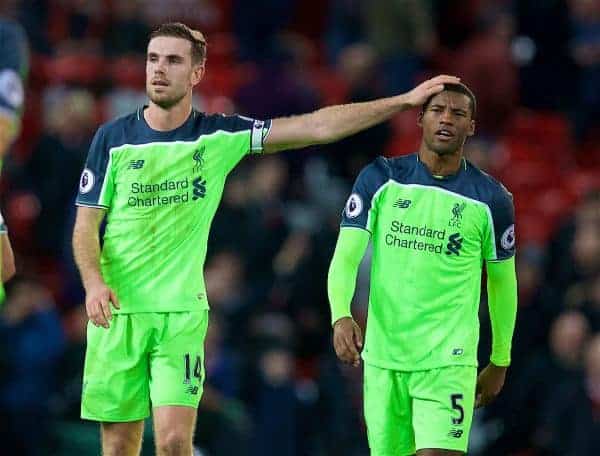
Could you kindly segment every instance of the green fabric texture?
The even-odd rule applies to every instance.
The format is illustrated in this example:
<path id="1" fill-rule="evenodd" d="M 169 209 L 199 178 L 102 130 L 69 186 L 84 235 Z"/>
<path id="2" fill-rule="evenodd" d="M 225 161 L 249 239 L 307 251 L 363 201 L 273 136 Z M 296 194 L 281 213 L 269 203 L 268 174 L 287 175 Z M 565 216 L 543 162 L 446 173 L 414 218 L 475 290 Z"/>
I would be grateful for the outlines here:
<path id="1" fill-rule="evenodd" d="M 516 318 L 517 306 L 517 283 L 514 256 L 504 261 L 487 263 L 487 286 L 489 311 L 492 329 L 492 352 L 489 361 L 498 366 L 509 366 L 511 359 L 511 347 Z"/>
<path id="2" fill-rule="evenodd" d="M 335 250 L 330 267 L 328 277 L 328 294 L 331 312 L 332 324 L 341 318 L 351 316 L 351 302 L 355 291 L 356 281 L 359 266 L 369 243 L 370 236 L 368 232 L 360 229 L 342 227 L 339 234 Z"/>
<path id="3" fill-rule="evenodd" d="M 250 152 L 250 132 L 245 130 L 236 133 L 222 132 L 202 136 L 196 141 L 155 142 L 139 145 L 125 145 L 110 149 L 110 159 L 98 204 L 107 208 L 107 223 L 101 257 L 101 271 L 106 283 L 116 292 L 122 307 L 114 313 L 191 311 L 208 308 L 203 272 L 210 226 L 222 196 L 227 175 L 242 158 Z"/>

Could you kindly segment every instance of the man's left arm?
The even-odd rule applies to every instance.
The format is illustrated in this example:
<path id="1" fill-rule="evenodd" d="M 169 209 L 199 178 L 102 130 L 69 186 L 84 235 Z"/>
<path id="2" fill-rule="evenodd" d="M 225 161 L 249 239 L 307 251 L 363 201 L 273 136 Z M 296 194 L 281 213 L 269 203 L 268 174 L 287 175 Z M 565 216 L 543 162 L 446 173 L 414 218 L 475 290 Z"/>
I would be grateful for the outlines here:
<path id="1" fill-rule="evenodd" d="M 511 361 L 511 349 L 517 310 L 517 283 L 514 256 L 506 260 L 495 262 L 487 262 L 486 268 L 487 272 L 487 282 L 488 304 L 492 330 L 492 350 L 488 366 L 481 371 L 477 379 L 476 407 L 484 406 L 492 402 L 502 389 L 505 381 L 507 369 Z"/>
<path id="2" fill-rule="evenodd" d="M 387 120 L 399 112 L 420 106 L 431 96 L 443 90 L 445 84 L 454 84 L 459 82 L 458 78 L 446 75 L 441 75 L 424 82 L 405 94 L 380 99 L 368 102 L 356 103 L 326 107 L 308 114 L 274 119 L 270 130 L 264 141 L 264 152 L 270 153 L 288 149 L 300 148 L 316 144 L 322 144 L 336 141 Z"/>
<path id="3" fill-rule="evenodd" d="M 517 310 L 517 282 L 514 256 L 506 260 L 487 263 L 487 282 L 488 302 L 492 331 L 492 350 L 490 358 L 490 362 L 499 367 L 509 367 L 511 360 L 511 349 Z"/>

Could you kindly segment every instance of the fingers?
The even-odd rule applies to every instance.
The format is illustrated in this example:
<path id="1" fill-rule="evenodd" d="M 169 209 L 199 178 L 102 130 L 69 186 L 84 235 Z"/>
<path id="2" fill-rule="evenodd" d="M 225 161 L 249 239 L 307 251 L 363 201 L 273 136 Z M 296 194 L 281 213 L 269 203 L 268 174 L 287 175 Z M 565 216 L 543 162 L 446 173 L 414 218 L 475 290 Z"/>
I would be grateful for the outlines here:
<path id="1" fill-rule="evenodd" d="M 493 395 L 486 395 L 482 393 L 478 393 L 476 397 L 475 404 L 475 408 L 478 408 L 489 405 L 494 400 L 495 396 Z"/>
<path id="2" fill-rule="evenodd" d="M 99 309 L 97 317 L 97 320 L 100 326 L 107 328 L 109 327 L 109 321 L 112 317 L 110 310 L 109 302 L 107 298 L 102 298 L 99 302 Z"/>
<path id="3" fill-rule="evenodd" d="M 334 345 L 338 358 L 345 363 L 350 364 L 356 366 L 359 364 L 360 360 L 359 354 L 354 342 L 353 338 L 354 336 L 353 332 L 347 332 L 338 335 L 334 340 Z"/>
<path id="4" fill-rule="evenodd" d="M 99 295 L 92 296 L 86 304 L 87 315 L 90 320 L 96 326 L 101 326 L 105 328 L 109 328 L 109 323 L 112 319 L 113 315 L 110 307 L 111 303 L 116 309 L 120 309 L 120 304 L 116 295 L 113 291 L 107 289 L 106 292 Z"/>
<path id="5" fill-rule="evenodd" d="M 360 327 L 358 325 L 354 325 L 354 341 L 355 345 L 359 350 L 361 349 L 363 345 L 363 341 L 362 334 Z"/>
<path id="6" fill-rule="evenodd" d="M 110 300 L 115 308 L 118 309 L 120 309 L 120 304 L 117 297 L 115 293 L 111 290 L 110 293 Z"/>
<path id="7" fill-rule="evenodd" d="M 455 84 L 460 82 L 460 78 L 450 75 L 439 75 L 427 81 L 429 83 L 432 85 L 447 84 Z"/>

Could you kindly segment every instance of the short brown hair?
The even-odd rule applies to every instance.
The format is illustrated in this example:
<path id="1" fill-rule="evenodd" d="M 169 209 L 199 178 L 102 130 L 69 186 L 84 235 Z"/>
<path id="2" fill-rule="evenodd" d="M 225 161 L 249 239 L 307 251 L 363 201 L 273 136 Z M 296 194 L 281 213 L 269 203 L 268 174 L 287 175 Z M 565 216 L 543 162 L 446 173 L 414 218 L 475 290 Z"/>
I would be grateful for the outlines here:
<path id="1" fill-rule="evenodd" d="M 461 83 L 454 84 L 444 84 L 444 88 L 443 91 L 450 91 L 460 93 L 465 95 L 469 98 L 470 102 L 471 114 L 471 119 L 475 119 L 477 109 L 477 105 L 476 98 L 474 94 L 465 84 Z M 434 94 L 426 100 L 422 107 L 422 112 L 424 113 L 434 96 L 438 94 Z"/>
<path id="2" fill-rule="evenodd" d="M 191 53 L 192 61 L 194 64 L 206 62 L 206 51 L 207 45 L 205 37 L 200 31 L 189 28 L 186 24 L 176 22 L 162 24 L 150 34 L 150 40 L 157 37 L 162 36 L 181 38 L 190 42 L 191 46 Z"/>

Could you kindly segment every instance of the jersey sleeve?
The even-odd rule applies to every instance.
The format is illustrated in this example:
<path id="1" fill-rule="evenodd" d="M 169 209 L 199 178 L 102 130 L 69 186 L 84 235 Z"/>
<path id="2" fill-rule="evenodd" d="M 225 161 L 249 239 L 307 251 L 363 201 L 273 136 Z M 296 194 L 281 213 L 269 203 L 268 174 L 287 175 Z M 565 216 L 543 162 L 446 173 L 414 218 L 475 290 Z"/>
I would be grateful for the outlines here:
<path id="1" fill-rule="evenodd" d="M 366 167 L 361 171 L 354 184 L 351 194 L 347 200 L 342 216 L 341 226 L 359 228 L 366 230 L 372 233 L 376 218 L 376 209 L 373 205 L 374 197 L 379 189 L 386 183 L 389 177 L 388 167 L 385 162 L 385 158 L 379 157 L 372 163 Z"/>
<path id="2" fill-rule="evenodd" d="M 249 154 L 258 154 L 262 153 L 264 140 L 270 131 L 271 125 L 271 119 L 266 121 L 253 119 L 237 115 L 225 116 L 224 120 L 225 124 L 225 131 L 232 132 L 223 139 L 226 144 L 222 144 L 224 165 L 228 174 L 239 162 L 243 157 Z"/>
<path id="3" fill-rule="evenodd" d="M 111 170 L 111 159 L 103 126 L 96 133 L 91 144 L 85 166 L 80 178 L 78 195 L 76 199 L 76 204 L 81 206 L 109 208 L 111 204 L 114 191 L 114 181 Z"/>
<path id="4" fill-rule="evenodd" d="M 18 118 L 23 106 L 24 98 L 24 89 L 22 81 L 20 77 L 16 71 L 12 69 L 0 69 L 0 114 L 1 114 L 12 119 Z"/>
<path id="5" fill-rule="evenodd" d="M 24 33 L 21 28 L 14 24 L 6 22 L 0 22 L 0 113 L 11 118 L 17 118 L 20 114 L 22 110 L 24 101 L 24 85 L 20 70 L 27 68 L 28 55 L 27 46 L 27 41 Z"/>
<path id="6" fill-rule="evenodd" d="M 515 221 L 513 197 L 506 189 L 502 188 L 496 192 L 490 205 L 491 221 L 489 221 L 490 225 L 484 244 L 485 259 L 488 261 L 498 261 L 507 259 L 511 257 L 515 254 L 515 245 L 516 241 L 515 232 Z"/>

